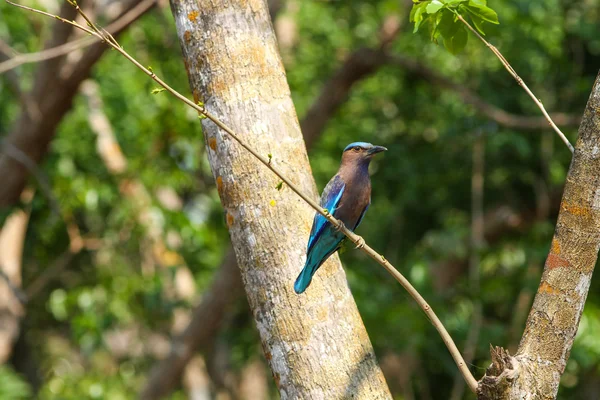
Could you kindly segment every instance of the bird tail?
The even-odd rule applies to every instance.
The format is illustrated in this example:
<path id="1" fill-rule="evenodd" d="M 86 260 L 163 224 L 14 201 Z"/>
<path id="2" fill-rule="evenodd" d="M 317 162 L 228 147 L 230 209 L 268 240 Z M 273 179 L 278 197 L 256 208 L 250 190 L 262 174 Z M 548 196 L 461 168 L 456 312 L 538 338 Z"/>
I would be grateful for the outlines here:
<path id="1" fill-rule="evenodd" d="M 307 289 L 311 282 L 313 277 L 317 270 L 338 248 L 337 247 L 332 251 L 328 252 L 324 257 L 320 257 L 316 256 L 313 252 L 309 252 L 306 262 L 302 270 L 298 276 L 296 280 L 294 285 L 294 289 L 297 294 L 301 294 Z"/>
<path id="2" fill-rule="evenodd" d="M 301 294 L 307 289 L 310 284 L 316 268 L 311 268 L 308 258 L 304 267 L 298 276 L 294 284 L 294 289 L 297 294 Z"/>

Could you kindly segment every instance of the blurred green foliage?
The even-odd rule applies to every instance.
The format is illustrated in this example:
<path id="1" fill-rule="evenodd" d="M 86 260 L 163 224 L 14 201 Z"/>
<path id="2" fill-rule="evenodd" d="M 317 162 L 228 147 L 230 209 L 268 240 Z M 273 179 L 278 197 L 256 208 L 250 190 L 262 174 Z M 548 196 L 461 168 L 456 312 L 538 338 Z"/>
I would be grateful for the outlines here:
<path id="1" fill-rule="evenodd" d="M 571 154 L 549 129 L 534 132 L 507 128 L 483 117 L 453 92 L 431 84 L 413 72 L 389 64 L 355 86 L 345 105 L 334 115 L 309 157 L 320 189 L 336 171 L 344 145 L 359 140 L 386 146 L 390 151 L 373 165 L 373 203 L 358 233 L 409 277 L 443 320 L 460 348 L 465 344 L 475 303 L 481 302 L 484 316 L 472 370 L 480 378 L 489 362 L 489 344 L 508 346 L 518 340 L 524 321 L 515 321 L 519 297 L 536 289 L 553 231 L 557 207 L 540 217 L 540 204 L 560 197 Z M 173 310 L 193 306 L 166 296 L 176 267 L 146 273 L 144 255 L 148 250 L 147 233 L 137 220 L 134 204 L 118 190 L 124 179 L 139 178 L 152 196 L 151 216 L 158 220 L 167 243 L 185 259 L 200 293 L 208 287 L 228 245 L 226 226 L 206 156 L 197 115 L 164 93 L 151 94 L 156 85 L 115 52 L 108 51 L 93 71 L 105 109 L 129 166 L 124 176 L 116 177 L 109 172 L 96 151 L 96 138 L 88 124 L 88 102 L 80 95 L 62 124 L 41 167 L 48 178 L 63 215 L 72 215 L 85 237 L 101 239 L 101 248 L 80 252 L 64 272 L 28 304 L 23 334 L 42 377 L 40 399 L 134 398 L 155 359 L 145 349 L 118 356 L 110 353 L 106 337 L 115 330 L 136 329 L 136 341 L 144 342 L 154 333 L 169 335 Z M 386 15 L 399 14 L 404 24 L 390 51 L 419 61 L 478 93 L 484 100 L 516 115 L 539 115 L 537 109 L 483 44 L 473 38 L 457 57 L 432 41 L 429 32 L 413 34 L 409 19 L 410 8 L 395 0 L 312 1 L 290 2 L 278 16 L 294 20 L 295 40 L 291 48 L 282 49 L 288 79 L 299 116 L 304 115 L 328 78 L 355 48 L 378 45 L 378 31 Z M 485 24 L 486 38 L 498 47 L 549 110 L 581 115 L 600 64 L 600 2 L 593 0 L 531 2 L 524 0 L 491 1 L 503 25 Z M 352 290 L 380 360 L 387 354 L 410 355 L 419 364 L 408 372 L 415 398 L 448 398 L 457 371 L 440 338 L 419 309 L 390 276 L 359 251 L 346 251 L 342 256 Z M 190 93 L 170 10 L 157 8 L 130 27 L 119 41 L 128 51 L 181 92 Z M 471 291 L 466 265 L 469 254 L 472 143 L 476 134 L 485 135 L 485 212 L 508 207 L 523 219 L 520 229 L 505 228 L 489 237 L 480 253 L 480 293 Z M 600 387 L 600 285 L 595 278 L 561 389 L 559 399 L 593 399 Z M 25 252 L 23 278 L 25 287 L 67 250 L 69 241 L 62 218 L 54 216 L 47 199 L 39 190 L 33 201 Z M 234 307 L 219 340 L 229 346 L 229 368 L 237 372 L 262 350 L 244 303 Z M 20 52 L 39 50 L 50 22 L 0 3 L 0 36 Z M 0 370 L 0 398 L 27 398 L 32 388 L 7 365 Z M 8 133 L 21 108 L 0 77 L 0 133 Z M 181 210 L 168 209 L 156 196 L 164 187 L 175 191 L 185 204 Z M 18 70 L 23 87 L 30 87 L 36 65 L 24 65 Z M 576 128 L 563 129 L 574 144 Z M 450 50 L 447 40 L 443 24 L 438 28 Z M 182 389 L 172 398 L 183 398 Z M 510 332 L 516 323 L 516 338 Z"/>

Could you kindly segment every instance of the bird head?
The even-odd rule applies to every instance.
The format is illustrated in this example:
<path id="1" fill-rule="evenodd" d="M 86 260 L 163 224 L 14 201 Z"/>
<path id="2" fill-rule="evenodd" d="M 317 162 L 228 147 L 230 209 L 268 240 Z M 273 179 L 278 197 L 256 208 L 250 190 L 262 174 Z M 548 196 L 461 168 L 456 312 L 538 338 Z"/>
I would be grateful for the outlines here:
<path id="1" fill-rule="evenodd" d="M 375 154 L 382 152 L 387 150 L 387 148 L 380 146 L 373 145 L 369 143 L 363 142 L 355 142 L 348 145 L 344 150 L 342 157 L 342 163 L 368 163 Z"/>

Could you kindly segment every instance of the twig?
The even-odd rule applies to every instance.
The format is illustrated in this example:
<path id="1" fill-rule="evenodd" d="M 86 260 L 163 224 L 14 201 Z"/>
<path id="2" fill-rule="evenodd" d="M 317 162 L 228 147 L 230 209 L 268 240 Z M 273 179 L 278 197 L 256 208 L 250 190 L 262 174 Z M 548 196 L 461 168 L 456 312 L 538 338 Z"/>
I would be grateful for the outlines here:
<path id="1" fill-rule="evenodd" d="M 425 300 L 403 275 L 396 270 L 385 258 L 366 244 L 363 239 L 345 227 L 342 222 L 333 217 L 328 211 L 320 206 L 312 199 L 307 196 L 276 168 L 270 159 L 260 154 L 243 141 L 235 132 L 211 113 L 207 111 L 202 103 L 196 104 L 169 86 L 153 72 L 146 68 L 130 55 L 117 43 L 105 35 L 102 31 L 86 18 L 92 29 L 84 27 L 75 22 L 66 20 L 58 16 L 5 0 L 7 3 L 26 10 L 58 19 L 99 38 L 120 53 L 172 95 L 194 109 L 203 116 L 210 120 L 221 129 L 227 133 L 239 144 L 279 177 L 285 184 L 308 204 L 335 226 L 339 226 L 341 231 L 354 243 L 362 246 L 361 250 L 380 264 L 406 289 L 427 316 L 442 338 L 464 378 L 471 390 L 475 392 L 478 384 L 468 368 L 456 345 L 439 319 Z M 84 14 L 79 8 L 78 13 Z"/>
<path id="2" fill-rule="evenodd" d="M 43 50 L 39 52 L 29 53 L 24 54 L 22 53 L 15 54 L 12 58 L 0 63 L 0 75 L 23 64 L 38 62 L 62 56 L 71 52 L 88 46 L 99 41 L 97 37 L 86 36 L 58 46 Z M 134 20 L 144 13 L 155 4 L 158 0 L 144 0 L 116 21 L 106 27 L 106 32 L 115 32 L 120 30 Z"/>
<path id="3" fill-rule="evenodd" d="M 500 60 L 502 64 L 509 73 L 525 91 L 538 107 L 550 125 L 559 136 L 561 139 L 567 146 L 572 153 L 574 152 L 574 148 L 560 129 L 556 125 L 548 114 L 540 100 L 534 95 L 522 79 L 516 72 L 496 47 L 487 42 L 457 11 L 453 11 L 459 20 L 465 24 L 496 56 Z"/>

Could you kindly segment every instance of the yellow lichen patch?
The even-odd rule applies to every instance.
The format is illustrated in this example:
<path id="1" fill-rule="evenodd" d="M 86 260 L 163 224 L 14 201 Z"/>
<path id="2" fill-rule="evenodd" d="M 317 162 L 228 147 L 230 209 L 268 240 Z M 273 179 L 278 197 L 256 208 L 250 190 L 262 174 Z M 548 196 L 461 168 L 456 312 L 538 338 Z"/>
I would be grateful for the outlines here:
<path id="1" fill-rule="evenodd" d="M 191 31 L 186 30 L 184 33 L 184 39 L 186 43 L 189 43 L 192 37 L 192 35 Z"/>
<path id="2" fill-rule="evenodd" d="M 551 252 L 548 256 L 548 257 L 546 261 L 545 266 L 550 269 L 561 268 L 569 267 L 570 265 L 568 261 L 558 255 Z"/>
<path id="3" fill-rule="evenodd" d="M 271 199 L 269 204 L 274 207 L 276 205 L 276 201 L 273 199 Z"/>
<path id="4" fill-rule="evenodd" d="M 189 12 L 187 16 L 188 18 L 191 22 L 195 22 L 197 19 L 199 15 L 199 12 L 194 10 L 194 11 Z"/>
<path id="5" fill-rule="evenodd" d="M 585 207 L 573 204 L 570 204 L 565 201 L 564 200 L 561 204 L 561 210 L 575 216 L 589 216 L 591 211 L 589 207 Z"/>
<path id="6" fill-rule="evenodd" d="M 235 219 L 231 213 L 227 212 L 226 219 L 227 226 L 230 228 L 233 224 Z"/>
<path id="7" fill-rule="evenodd" d="M 556 289 L 551 286 L 546 282 L 542 282 L 538 290 L 538 293 L 556 294 L 560 293 L 560 290 Z"/>
<path id="8" fill-rule="evenodd" d="M 209 147 L 214 151 L 216 151 L 216 149 L 217 143 L 216 138 L 212 137 L 208 140 Z"/>
<path id="9" fill-rule="evenodd" d="M 221 176 L 218 176 L 216 179 L 216 184 L 218 193 L 220 194 L 222 193 L 223 185 L 223 180 Z"/>
<path id="10" fill-rule="evenodd" d="M 556 238 L 553 238 L 551 248 L 551 252 L 554 254 L 559 255 L 561 252 L 561 248 L 560 244 Z"/>

